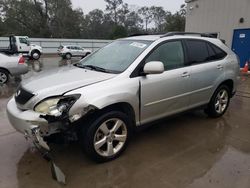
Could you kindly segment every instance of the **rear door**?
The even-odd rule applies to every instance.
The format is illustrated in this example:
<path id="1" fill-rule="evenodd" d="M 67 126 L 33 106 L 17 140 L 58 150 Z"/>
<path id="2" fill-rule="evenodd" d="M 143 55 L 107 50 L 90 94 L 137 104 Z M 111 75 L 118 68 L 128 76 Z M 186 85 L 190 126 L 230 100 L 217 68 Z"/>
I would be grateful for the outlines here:
<path id="1" fill-rule="evenodd" d="M 72 56 L 78 56 L 78 51 L 76 46 L 71 46 L 70 49 Z"/>
<path id="2" fill-rule="evenodd" d="M 202 105 L 208 103 L 214 91 L 215 87 L 220 81 L 224 79 L 224 62 L 223 60 L 226 55 L 226 53 L 213 44 L 209 42 L 202 40 L 197 40 L 191 39 L 193 40 L 185 40 L 186 48 L 187 46 L 189 65 L 190 63 L 191 85 L 191 89 L 192 91 L 190 101 L 190 107 L 194 107 Z"/>
<path id="3" fill-rule="evenodd" d="M 152 61 L 159 61 L 163 62 L 165 68 L 165 72 L 161 74 L 156 75 L 152 75 L 142 76 L 140 80 L 141 86 L 141 123 L 146 123 L 162 117 L 170 115 L 184 110 L 188 108 L 188 104 L 190 88 L 190 67 L 185 66 L 185 56 L 182 41 L 178 40 L 166 42 L 160 45 L 146 58 L 145 63 Z"/>
<path id="4" fill-rule="evenodd" d="M 79 46 L 77 46 L 78 56 L 84 56 L 83 51 L 83 49 Z"/>

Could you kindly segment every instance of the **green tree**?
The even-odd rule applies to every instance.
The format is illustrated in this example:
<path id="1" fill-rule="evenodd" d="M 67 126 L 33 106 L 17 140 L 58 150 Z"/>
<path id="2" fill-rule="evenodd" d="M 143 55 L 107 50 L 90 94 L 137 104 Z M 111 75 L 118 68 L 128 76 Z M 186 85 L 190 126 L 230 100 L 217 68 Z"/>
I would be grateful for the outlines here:
<path id="1" fill-rule="evenodd" d="M 166 31 L 185 31 L 186 15 L 186 4 L 182 4 L 184 5 L 181 5 L 180 10 L 174 14 L 168 13 L 166 17 L 166 21 L 165 28 Z"/>
<path id="2" fill-rule="evenodd" d="M 27 35 L 31 37 L 67 37 L 72 38 L 79 37 L 80 33 L 80 29 L 79 27 L 83 14 L 81 9 L 73 10 L 72 5 L 70 0 L 0 0 L 0 8 L 2 13 L 3 23 L 5 30 L 6 34 L 12 33 L 18 35 Z"/>
<path id="3" fill-rule="evenodd" d="M 110 37 L 112 39 L 122 38 L 127 36 L 128 35 L 127 31 L 125 27 L 120 25 L 117 25 L 113 27 L 113 29 L 112 33 Z"/>
<path id="4" fill-rule="evenodd" d="M 139 14 L 140 15 L 141 15 L 143 20 L 144 20 L 146 33 L 148 30 L 148 26 L 152 21 L 153 16 L 152 15 L 151 9 L 149 7 L 143 6 L 145 7 L 141 7 L 138 12 Z"/>
<path id="5" fill-rule="evenodd" d="M 137 12 L 133 11 L 131 12 L 127 15 L 127 17 L 125 21 L 125 28 L 127 28 L 128 34 L 129 35 L 135 34 L 137 33 L 141 33 L 143 29 L 143 21 L 142 19 Z"/>
<path id="6" fill-rule="evenodd" d="M 52 37 L 61 38 L 74 38 L 79 37 L 80 33 L 80 28 L 81 18 L 83 14 L 81 9 L 74 10 L 72 9 L 72 5 L 70 0 L 49 0 L 51 1 L 49 13 L 50 15 L 50 19 L 51 35 Z"/>
<path id="7" fill-rule="evenodd" d="M 124 4 L 122 4 L 121 8 L 117 11 L 118 21 L 117 19 L 118 23 L 116 24 L 120 25 L 124 25 L 122 26 L 126 27 L 126 23 L 128 16 L 130 12 L 129 7 L 128 9 L 128 4 L 126 3 Z"/>
<path id="8" fill-rule="evenodd" d="M 112 18 L 112 19 L 117 26 L 118 24 L 118 12 L 120 8 L 123 3 L 123 0 L 103 0 L 107 3 L 106 7 L 106 11 L 108 11 L 110 15 Z"/>
<path id="9" fill-rule="evenodd" d="M 165 21 L 166 15 L 167 14 L 163 7 L 159 7 L 153 6 L 150 8 L 150 11 L 152 15 L 152 19 L 154 22 L 156 27 L 156 31 L 158 32 L 162 32 L 164 30 L 163 25 Z"/>
<path id="10" fill-rule="evenodd" d="M 0 36 L 4 35 L 5 32 L 4 23 L 2 20 L 1 16 L 0 19 Z"/>
<path id="11" fill-rule="evenodd" d="M 0 0 L 0 7 L 2 10 L 4 25 L 5 28 L 7 33 L 13 33 L 17 32 L 17 34 L 28 35 L 39 36 L 37 35 L 47 36 L 49 35 L 49 31 L 47 21 L 47 16 L 45 16 L 45 12 L 42 11 L 42 3 L 35 0 L 31 1 L 32 0 L 24 0 L 20 1 L 16 0 Z"/>
<path id="12" fill-rule="evenodd" d="M 87 23 L 85 30 L 87 31 L 87 38 L 92 38 L 99 39 L 104 38 L 103 34 L 105 33 L 103 32 L 104 26 L 104 13 L 103 11 L 99 9 L 96 9 L 92 11 L 87 15 L 86 15 L 85 19 Z"/>

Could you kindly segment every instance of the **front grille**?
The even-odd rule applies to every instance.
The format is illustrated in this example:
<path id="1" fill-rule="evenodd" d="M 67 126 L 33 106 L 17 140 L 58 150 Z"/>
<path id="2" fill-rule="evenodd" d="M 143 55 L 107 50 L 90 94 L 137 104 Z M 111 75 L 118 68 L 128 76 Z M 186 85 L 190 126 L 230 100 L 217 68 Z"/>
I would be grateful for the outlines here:
<path id="1" fill-rule="evenodd" d="M 27 103 L 27 102 L 35 95 L 27 91 L 21 87 L 19 87 L 16 92 L 15 95 L 15 99 L 16 103 L 23 105 Z"/>

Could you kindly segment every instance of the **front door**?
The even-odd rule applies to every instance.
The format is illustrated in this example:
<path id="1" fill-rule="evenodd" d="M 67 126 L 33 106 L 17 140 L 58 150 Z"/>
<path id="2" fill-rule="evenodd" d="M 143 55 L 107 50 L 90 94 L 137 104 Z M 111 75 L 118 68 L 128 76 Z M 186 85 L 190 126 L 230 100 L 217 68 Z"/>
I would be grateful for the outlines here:
<path id="1" fill-rule="evenodd" d="M 18 52 L 27 53 L 29 52 L 31 48 L 27 37 L 19 37 L 19 47 Z"/>
<path id="2" fill-rule="evenodd" d="M 178 41 L 172 41 L 166 42 L 162 44 L 151 53 L 145 61 L 145 63 L 152 61 L 160 61 L 164 64 L 165 72 L 161 74 L 156 75 L 152 75 L 142 76 L 140 80 L 141 86 L 141 124 L 146 123 L 162 117 L 177 113 L 183 111 L 188 108 L 189 97 L 190 89 L 189 91 L 190 79 L 190 68 L 185 66 L 185 62 L 184 53 L 182 42 L 177 40 Z"/>

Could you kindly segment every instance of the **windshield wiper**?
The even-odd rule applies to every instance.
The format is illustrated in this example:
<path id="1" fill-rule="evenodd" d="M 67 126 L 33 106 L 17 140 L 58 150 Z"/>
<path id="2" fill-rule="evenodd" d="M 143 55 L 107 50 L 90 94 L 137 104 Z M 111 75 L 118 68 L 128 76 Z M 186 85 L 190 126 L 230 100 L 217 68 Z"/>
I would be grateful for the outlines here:
<path id="1" fill-rule="evenodd" d="M 105 69 L 97 66 L 89 65 L 75 64 L 76 67 L 77 65 L 77 67 L 86 69 L 86 68 L 91 70 L 100 71 L 98 72 L 112 73 L 118 73 L 118 71 L 114 71 Z"/>

